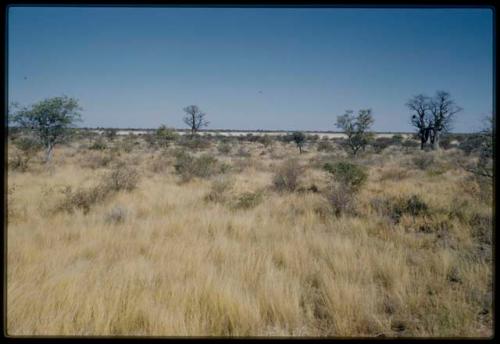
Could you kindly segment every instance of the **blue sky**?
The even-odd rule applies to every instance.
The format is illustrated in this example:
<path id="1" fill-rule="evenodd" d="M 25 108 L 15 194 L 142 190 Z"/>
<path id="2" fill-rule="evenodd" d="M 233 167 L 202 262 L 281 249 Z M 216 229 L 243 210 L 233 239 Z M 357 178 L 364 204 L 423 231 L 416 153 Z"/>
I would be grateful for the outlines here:
<path id="1" fill-rule="evenodd" d="M 208 114 L 209 128 L 238 129 L 335 130 L 335 119 L 347 109 L 372 108 L 375 120 L 374 131 L 411 131 L 408 111 L 404 104 L 413 95 L 424 93 L 431 95 L 438 89 L 448 90 L 464 110 L 457 115 L 454 132 L 466 132 L 482 128 L 482 118 L 493 112 L 493 79 L 492 12 L 488 9 L 381 9 L 303 8 L 134 8 L 74 7 L 10 7 L 8 14 L 9 101 L 17 101 L 26 105 L 45 98 L 64 94 L 78 98 L 83 108 L 83 126 L 154 128 L 162 124 L 182 128 L 183 107 L 195 103 Z"/>

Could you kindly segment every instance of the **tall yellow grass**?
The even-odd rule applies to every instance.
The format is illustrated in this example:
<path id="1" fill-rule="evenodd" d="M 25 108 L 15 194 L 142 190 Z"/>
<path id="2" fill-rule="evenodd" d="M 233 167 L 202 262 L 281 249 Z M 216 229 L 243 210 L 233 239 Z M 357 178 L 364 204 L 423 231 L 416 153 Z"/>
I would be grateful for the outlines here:
<path id="1" fill-rule="evenodd" d="M 231 172 L 236 183 L 231 192 L 234 197 L 246 191 L 266 190 L 262 202 L 252 209 L 235 209 L 227 204 L 206 201 L 212 181 L 196 179 L 180 184 L 170 164 L 164 172 L 154 173 L 148 166 L 160 153 L 132 152 L 126 157 L 142 171 L 138 188 L 131 192 L 120 192 L 87 213 L 51 213 L 61 187 L 91 184 L 105 169 L 81 168 L 76 148 L 64 147 L 56 150 L 54 171 L 46 171 L 43 166 L 33 166 L 27 173 L 9 172 L 7 185 L 14 190 L 8 197 L 9 219 L 7 231 L 7 334 L 12 335 L 264 336 L 470 336 L 483 337 L 492 335 L 491 313 L 492 261 L 481 258 L 471 225 L 467 221 L 445 216 L 447 210 L 457 205 L 458 201 L 469 202 L 463 212 L 491 216 L 492 207 L 458 186 L 468 182 L 465 173 L 450 168 L 444 174 L 434 175 L 408 167 L 402 162 L 408 157 L 385 154 L 372 163 L 368 183 L 359 196 L 357 216 L 332 217 L 325 200 L 319 193 L 278 193 L 271 190 L 273 168 L 281 161 L 259 153 L 265 149 L 249 143 L 253 156 L 242 172 Z M 418 231 L 418 220 L 404 217 L 398 225 L 373 212 L 369 204 L 373 197 L 406 195 L 417 194 L 437 211 L 430 225 L 447 220 L 447 241 L 436 232 L 427 233 Z M 327 185 L 329 177 L 322 171 L 309 167 L 303 177 L 303 184 Z M 305 166 L 318 154 L 312 150 L 299 156 L 294 147 L 276 146 L 284 156 L 296 155 Z M 106 221 L 107 215 L 115 205 L 128 210 L 125 222 L 116 224 Z M 395 169 L 404 169 L 401 179 L 387 173 Z M 458 281 L 450 281 L 450 272 L 458 274 Z M 229 163 L 237 158 L 219 157 Z"/>

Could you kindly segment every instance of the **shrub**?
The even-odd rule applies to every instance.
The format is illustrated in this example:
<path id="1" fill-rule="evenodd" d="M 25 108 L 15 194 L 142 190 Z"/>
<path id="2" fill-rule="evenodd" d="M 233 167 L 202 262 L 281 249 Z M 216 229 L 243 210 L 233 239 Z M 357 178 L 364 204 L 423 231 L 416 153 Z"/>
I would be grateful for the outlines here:
<path id="1" fill-rule="evenodd" d="M 232 146 L 228 143 L 224 142 L 221 142 L 217 147 L 219 153 L 226 155 L 230 154 L 231 150 L 232 150 Z"/>
<path id="2" fill-rule="evenodd" d="M 169 128 L 164 125 L 161 125 L 155 132 L 154 136 L 154 140 L 155 144 L 162 148 L 166 148 L 173 142 L 178 139 L 178 134 L 176 133 L 174 129 Z"/>
<path id="3" fill-rule="evenodd" d="M 252 208 L 256 206 L 262 202 L 263 196 L 262 192 L 258 191 L 256 192 L 246 192 L 239 196 L 234 206 L 237 209 L 248 209 Z"/>
<path id="4" fill-rule="evenodd" d="M 111 152 L 106 154 L 100 153 L 95 152 L 95 154 L 85 155 L 81 158 L 80 166 L 84 168 L 96 169 L 99 168 L 107 167 L 116 159 L 116 155 L 112 153 Z"/>
<path id="5" fill-rule="evenodd" d="M 264 134 L 264 135 L 259 136 L 258 142 L 259 142 L 267 148 L 267 147 L 272 146 L 274 142 L 273 138 L 268 135 Z"/>
<path id="6" fill-rule="evenodd" d="M 63 211 L 72 212 L 76 209 L 82 210 L 84 214 L 87 214 L 94 205 L 101 202 L 109 196 L 111 190 L 102 184 L 97 184 L 99 185 L 89 188 L 80 188 L 75 191 L 69 186 L 64 189 L 63 192 L 64 197 L 60 203 L 56 208 L 56 211 Z"/>
<path id="7" fill-rule="evenodd" d="M 355 213 L 355 194 L 345 185 L 341 184 L 337 184 L 332 186 L 326 196 L 335 216 L 340 216 L 343 214 L 351 214 Z"/>
<path id="8" fill-rule="evenodd" d="M 393 138 L 381 137 L 374 139 L 371 144 L 377 154 L 381 152 L 386 148 L 393 144 Z"/>
<path id="9" fill-rule="evenodd" d="M 370 202 L 371 207 L 378 213 L 382 215 L 387 216 L 393 220 L 398 223 L 401 217 L 405 214 L 410 215 L 414 217 L 422 215 L 429 215 L 429 207 L 419 196 L 415 195 L 411 195 L 410 197 L 401 197 L 390 199 L 377 197 L 373 198 Z"/>
<path id="10" fill-rule="evenodd" d="M 418 154 L 412 158 L 412 162 L 415 167 L 421 170 L 426 170 L 434 164 L 434 156 L 432 155 L 421 152 L 418 153 L 420 154 Z"/>
<path id="11" fill-rule="evenodd" d="M 103 133 L 103 134 L 109 141 L 113 141 L 116 138 L 117 134 L 117 130 L 115 129 L 109 128 L 111 129 L 106 129 Z"/>
<path id="12" fill-rule="evenodd" d="M 103 181 L 105 186 L 111 190 L 116 192 L 124 190 L 125 191 L 130 191 L 136 188 L 139 179 L 139 175 L 136 169 L 131 167 L 124 163 L 119 163 L 113 167 L 113 168 Z"/>
<path id="13" fill-rule="evenodd" d="M 396 200 L 392 205 L 391 213 L 391 217 L 397 222 L 399 222 L 399 220 L 403 214 L 407 214 L 415 217 L 421 215 L 425 215 L 429 213 L 429 208 L 427 204 L 416 195 L 412 195 L 408 198 L 401 198 Z"/>
<path id="14" fill-rule="evenodd" d="M 337 182 L 338 182 L 351 192 L 357 192 L 365 183 L 367 179 L 367 173 L 364 167 L 351 163 L 342 161 L 335 163 L 326 163 L 323 168 L 328 172 L 332 174 Z"/>
<path id="15" fill-rule="evenodd" d="M 236 155 L 240 157 L 250 157 L 251 155 L 251 154 L 248 150 L 243 147 L 239 147 L 238 151 Z"/>
<path id="16" fill-rule="evenodd" d="M 299 178 L 302 172 L 302 169 L 297 160 L 293 159 L 289 159 L 282 164 L 278 169 L 274 176 L 273 181 L 274 188 L 278 191 L 287 191 L 292 192 L 296 190 L 298 186 L 299 182 Z"/>
<path id="17" fill-rule="evenodd" d="M 100 137 L 92 143 L 89 147 L 90 150 L 103 150 L 107 148 L 107 146 L 104 140 Z"/>
<path id="18" fill-rule="evenodd" d="M 478 134 L 471 134 L 473 135 L 468 135 L 459 143 L 458 148 L 463 151 L 466 155 L 470 155 L 471 153 L 476 152 L 480 150 L 482 146 L 484 141 L 482 136 Z"/>
<path id="19" fill-rule="evenodd" d="M 10 159 L 8 164 L 11 169 L 20 171 L 25 172 L 28 168 L 29 163 L 36 155 L 42 148 L 41 142 L 30 136 L 21 136 L 16 138 L 13 142 L 18 151 L 14 153 L 13 157 Z"/>
<path id="20" fill-rule="evenodd" d="M 420 146 L 419 142 L 414 139 L 405 139 L 401 144 L 407 153 L 408 152 L 411 150 L 413 150 L 419 148 Z"/>
<path id="21" fill-rule="evenodd" d="M 380 177 L 380 181 L 389 180 L 401 180 L 407 177 L 408 177 L 408 171 L 405 169 L 404 169 L 396 167 L 385 170 L 382 171 Z"/>
<path id="22" fill-rule="evenodd" d="M 203 155 L 198 158 L 194 157 L 188 153 L 184 151 L 178 151 L 176 154 L 176 161 L 174 166 L 177 174 L 181 176 L 182 181 L 190 181 L 193 177 L 197 177 L 204 178 L 209 177 L 215 174 L 225 172 L 227 169 L 227 165 L 219 164 L 218 160 L 212 156 L 207 154 Z"/>
<path id="23" fill-rule="evenodd" d="M 332 152 L 334 149 L 334 145 L 333 147 L 332 143 L 326 140 L 322 140 L 318 142 L 317 147 L 317 151 L 322 152 Z"/>
<path id="24" fill-rule="evenodd" d="M 210 140 L 199 135 L 193 135 L 195 136 L 188 135 L 184 135 L 177 141 L 178 145 L 185 147 L 192 150 L 204 149 L 208 148 L 212 145 L 211 144 Z"/>
<path id="25" fill-rule="evenodd" d="M 227 199 L 227 195 L 228 191 L 230 191 L 233 186 L 233 180 L 229 179 L 225 176 L 221 176 L 216 178 L 212 183 L 210 192 L 205 196 L 205 200 L 208 201 L 219 203 L 225 202 Z"/>

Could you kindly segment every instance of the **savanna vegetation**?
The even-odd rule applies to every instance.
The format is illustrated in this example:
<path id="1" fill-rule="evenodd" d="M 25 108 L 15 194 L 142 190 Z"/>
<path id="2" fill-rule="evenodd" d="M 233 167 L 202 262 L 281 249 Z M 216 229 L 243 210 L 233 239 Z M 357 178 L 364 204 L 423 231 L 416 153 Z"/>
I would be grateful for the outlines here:
<path id="1" fill-rule="evenodd" d="M 78 104 L 64 98 L 46 105 L 60 125 L 53 131 L 21 127 L 9 131 L 7 198 L 7 333 L 15 335 L 269 336 L 487 337 L 493 334 L 492 313 L 493 127 L 475 135 L 455 135 L 445 147 L 446 133 L 432 134 L 434 150 L 420 150 L 431 136 L 426 134 L 439 126 L 429 119 L 415 137 L 377 138 L 368 131 L 374 120 L 370 110 L 361 110 L 356 118 L 351 111 L 338 118 L 337 125 L 349 132 L 347 139 L 336 140 L 295 133 L 288 137 L 199 135 L 198 131 L 208 123 L 199 108 L 187 107 L 185 121 L 192 132 L 184 136 L 165 126 L 147 135 L 119 135 L 111 130 L 99 134 L 70 128 Z M 39 115 L 45 113 L 36 106 L 30 123 L 44 123 Z M 26 117 L 18 113 L 18 124 Z M 53 141 L 50 132 L 60 134 Z"/>

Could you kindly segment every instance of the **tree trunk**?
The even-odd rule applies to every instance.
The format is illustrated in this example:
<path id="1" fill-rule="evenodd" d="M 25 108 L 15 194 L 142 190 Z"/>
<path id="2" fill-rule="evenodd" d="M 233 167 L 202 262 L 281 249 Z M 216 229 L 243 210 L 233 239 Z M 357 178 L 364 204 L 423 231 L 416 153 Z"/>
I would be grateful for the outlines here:
<path id="1" fill-rule="evenodd" d="M 46 152 L 46 157 L 45 161 L 46 163 L 50 163 L 52 156 L 53 145 L 49 144 L 47 147 Z"/>
<path id="2" fill-rule="evenodd" d="M 435 131 L 433 136 L 432 139 L 432 149 L 434 150 L 438 150 L 440 149 L 439 144 L 439 131 Z"/>
<path id="3" fill-rule="evenodd" d="M 299 153 L 302 154 L 302 149 L 300 145 L 298 146 L 299 150 Z"/>

